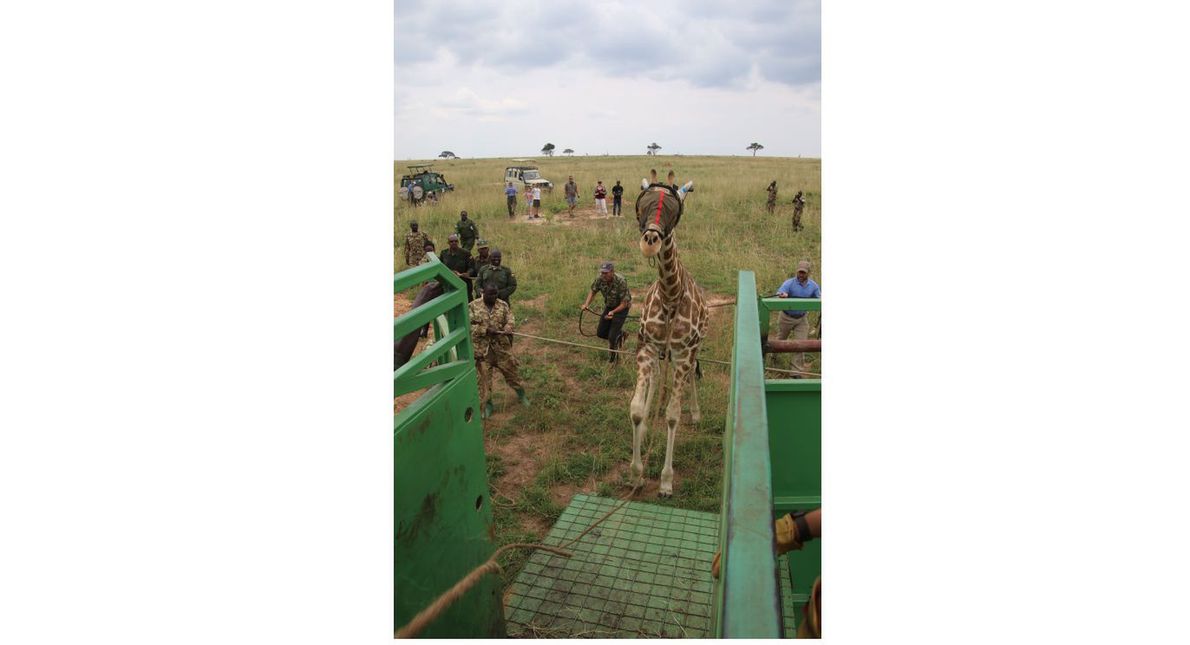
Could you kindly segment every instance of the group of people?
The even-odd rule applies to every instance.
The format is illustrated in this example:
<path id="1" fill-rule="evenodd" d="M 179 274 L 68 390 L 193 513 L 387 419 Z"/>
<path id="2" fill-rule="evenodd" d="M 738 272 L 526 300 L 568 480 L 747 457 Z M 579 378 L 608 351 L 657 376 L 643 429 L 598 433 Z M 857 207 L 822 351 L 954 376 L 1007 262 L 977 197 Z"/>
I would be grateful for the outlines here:
<path id="1" fill-rule="evenodd" d="M 793 200 L 794 212 L 792 221 L 792 225 L 794 232 L 802 231 L 804 227 L 801 223 L 802 215 L 806 202 L 803 191 L 798 191 Z M 766 209 L 769 214 L 774 213 L 777 199 L 777 183 L 774 179 L 766 189 L 767 195 Z"/>
<path id="2" fill-rule="evenodd" d="M 573 217 L 579 196 L 578 187 L 572 174 L 564 187 L 566 202 L 568 206 L 568 215 Z M 608 215 L 607 204 L 608 189 L 600 179 L 593 190 L 597 214 Z M 611 189 L 613 202 L 612 216 L 622 216 L 622 198 L 624 190 L 619 179 Z"/>
<path id="3" fill-rule="evenodd" d="M 541 192 L 540 186 L 531 186 L 526 184 L 524 191 L 524 198 L 526 206 L 526 214 L 529 219 L 540 219 L 540 214 Z M 505 189 L 506 200 L 509 219 L 514 218 L 517 211 L 517 197 L 518 191 L 512 182 L 507 182 Z"/>

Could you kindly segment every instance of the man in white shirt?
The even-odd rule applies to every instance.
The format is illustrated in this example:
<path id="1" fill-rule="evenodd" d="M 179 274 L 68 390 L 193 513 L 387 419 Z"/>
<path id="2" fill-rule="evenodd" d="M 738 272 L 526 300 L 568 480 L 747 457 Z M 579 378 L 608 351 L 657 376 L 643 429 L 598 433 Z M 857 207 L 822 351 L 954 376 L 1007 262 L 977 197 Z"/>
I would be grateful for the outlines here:
<path id="1" fill-rule="evenodd" d="M 533 218 L 540 218 L 540 212 L 541 190 L 539 186 L 534 186 L 533 191 Z"/>

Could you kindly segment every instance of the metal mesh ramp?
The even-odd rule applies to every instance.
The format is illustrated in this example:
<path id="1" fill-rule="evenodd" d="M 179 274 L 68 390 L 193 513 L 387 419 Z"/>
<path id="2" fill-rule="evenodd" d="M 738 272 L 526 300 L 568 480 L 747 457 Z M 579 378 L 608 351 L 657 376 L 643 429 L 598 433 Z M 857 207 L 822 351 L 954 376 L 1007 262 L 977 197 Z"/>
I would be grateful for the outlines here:
<path id="1" fill-rule="evenodd" d="M 505 612 L 509 637 L 676 637 L 709 638 L 712 595 L 710 564 L 717 546 L 718 515 L 629 501 L 624 507 L 569 548 L 575 555 L 569 558 L 535 550 L 510 589 Z M 542 543 L 557 546 L 575 537 L 614 507 L 619 500 L 577 494 Z"/>

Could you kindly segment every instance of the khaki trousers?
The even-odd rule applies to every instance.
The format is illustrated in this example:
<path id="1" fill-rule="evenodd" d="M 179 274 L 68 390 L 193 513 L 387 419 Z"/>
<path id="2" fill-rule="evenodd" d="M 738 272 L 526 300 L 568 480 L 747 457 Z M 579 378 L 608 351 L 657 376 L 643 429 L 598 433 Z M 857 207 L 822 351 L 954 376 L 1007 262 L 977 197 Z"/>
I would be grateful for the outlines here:
<path id="1" fill-rule="evenodd" d="M 508 347 L 502 347 L 495 342 L 490 345 L 485 358 L 475 361 L 478 373 L 478 386 L 481 404 L 490 399 L 495 371 L 499 371 L 504 377 L 507 384 L 516 391 L 523 388 L 518 372 L 519 363 Z"/>
<path id="2" fill-rule="evenodd" d="M 792 333 L 793 339 L 808 339 L 809 329 L 809 313 L 805 314 L 798 318 L 794 318 L 783 311 L 779 314 L 777 340 L 787 340 Z M 792 353 L 792 370 L 804 370 L 804 353 Z"/>

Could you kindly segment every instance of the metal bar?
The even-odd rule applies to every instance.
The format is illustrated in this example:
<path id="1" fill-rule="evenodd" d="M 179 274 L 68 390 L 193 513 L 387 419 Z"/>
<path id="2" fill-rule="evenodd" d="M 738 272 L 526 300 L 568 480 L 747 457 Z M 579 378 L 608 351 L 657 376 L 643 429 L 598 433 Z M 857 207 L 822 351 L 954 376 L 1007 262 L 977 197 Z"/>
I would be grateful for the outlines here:
<path id="1" fill-rule="evenodd" d="M 804 339 L 782 340 L 771 339 L 767 340 L 766 347 L 767 351 L 773 353 L 821 352 L 821 340 L 815 339 Z"/>
<path id="2" fill-rule="evenodd" d="M 740 270 L 736 312 L 728 427 L 724 436 L 727 471 L 721 517 L 721 577 L 716 589 L 716 613 L 714 619 L 717 636 L 724 637 L 780 638 L 782 632 L 782 613 L 776 569 L 772 507 L 773 503 L 762 354 L 760 350 L 759 314 L 754 295 L 756 291 L 754 273 Z"/>
<path id="3" fill-rule="evenodd" d="M 418 372 L 432 362 L 447 355 L 450 349 L 458 344 L 468 336 L 470 330 L 464 329 L 454 329 L 443 338 L 437 341 L 431 346 L 425 349 L 400 368 L 394 372 L 394 387 L 405 379 Z M 394 397 L 400 395 L 395 393 Z"/>
<path id="4" fill-rule="evenodd" d="M 452 272 L 443 265 L 435 253 L 429 252 L 430 261 L 405 270 L 394 276 L 394 293 L 399 292 L 433 279 L 447 282 L 456 290 L 466 290 L 466 284 Z"/>
<path id="5" fill-rule="evenodd" d="M 465 303 L 465 296 L 463 292 L 456 291 L 446 293 L 422 305 L 403 314 L 394 320 L 394 338 L 399 339 L 429 323 L 435 318 L 454 307 Z"/>
<path id="6" fill-rule="evenodd" d="M 787 310 L 796 311 L 821 311 L 822 299 L 785 298 L 771 297 L 767 297 L 760 300 L 761 306 L 764 310 L 771 311 Z"/>
<path id="7" fill-rule="evenodd" d="M 394 381 L 394 398 L 398 396 L 456 378 L 463 376 L 469 369 L 474 370 L 474 361 L 466 361 L 460 360 L 429 368 L 418 374 L 409 377 L 400 382 Z"/>

